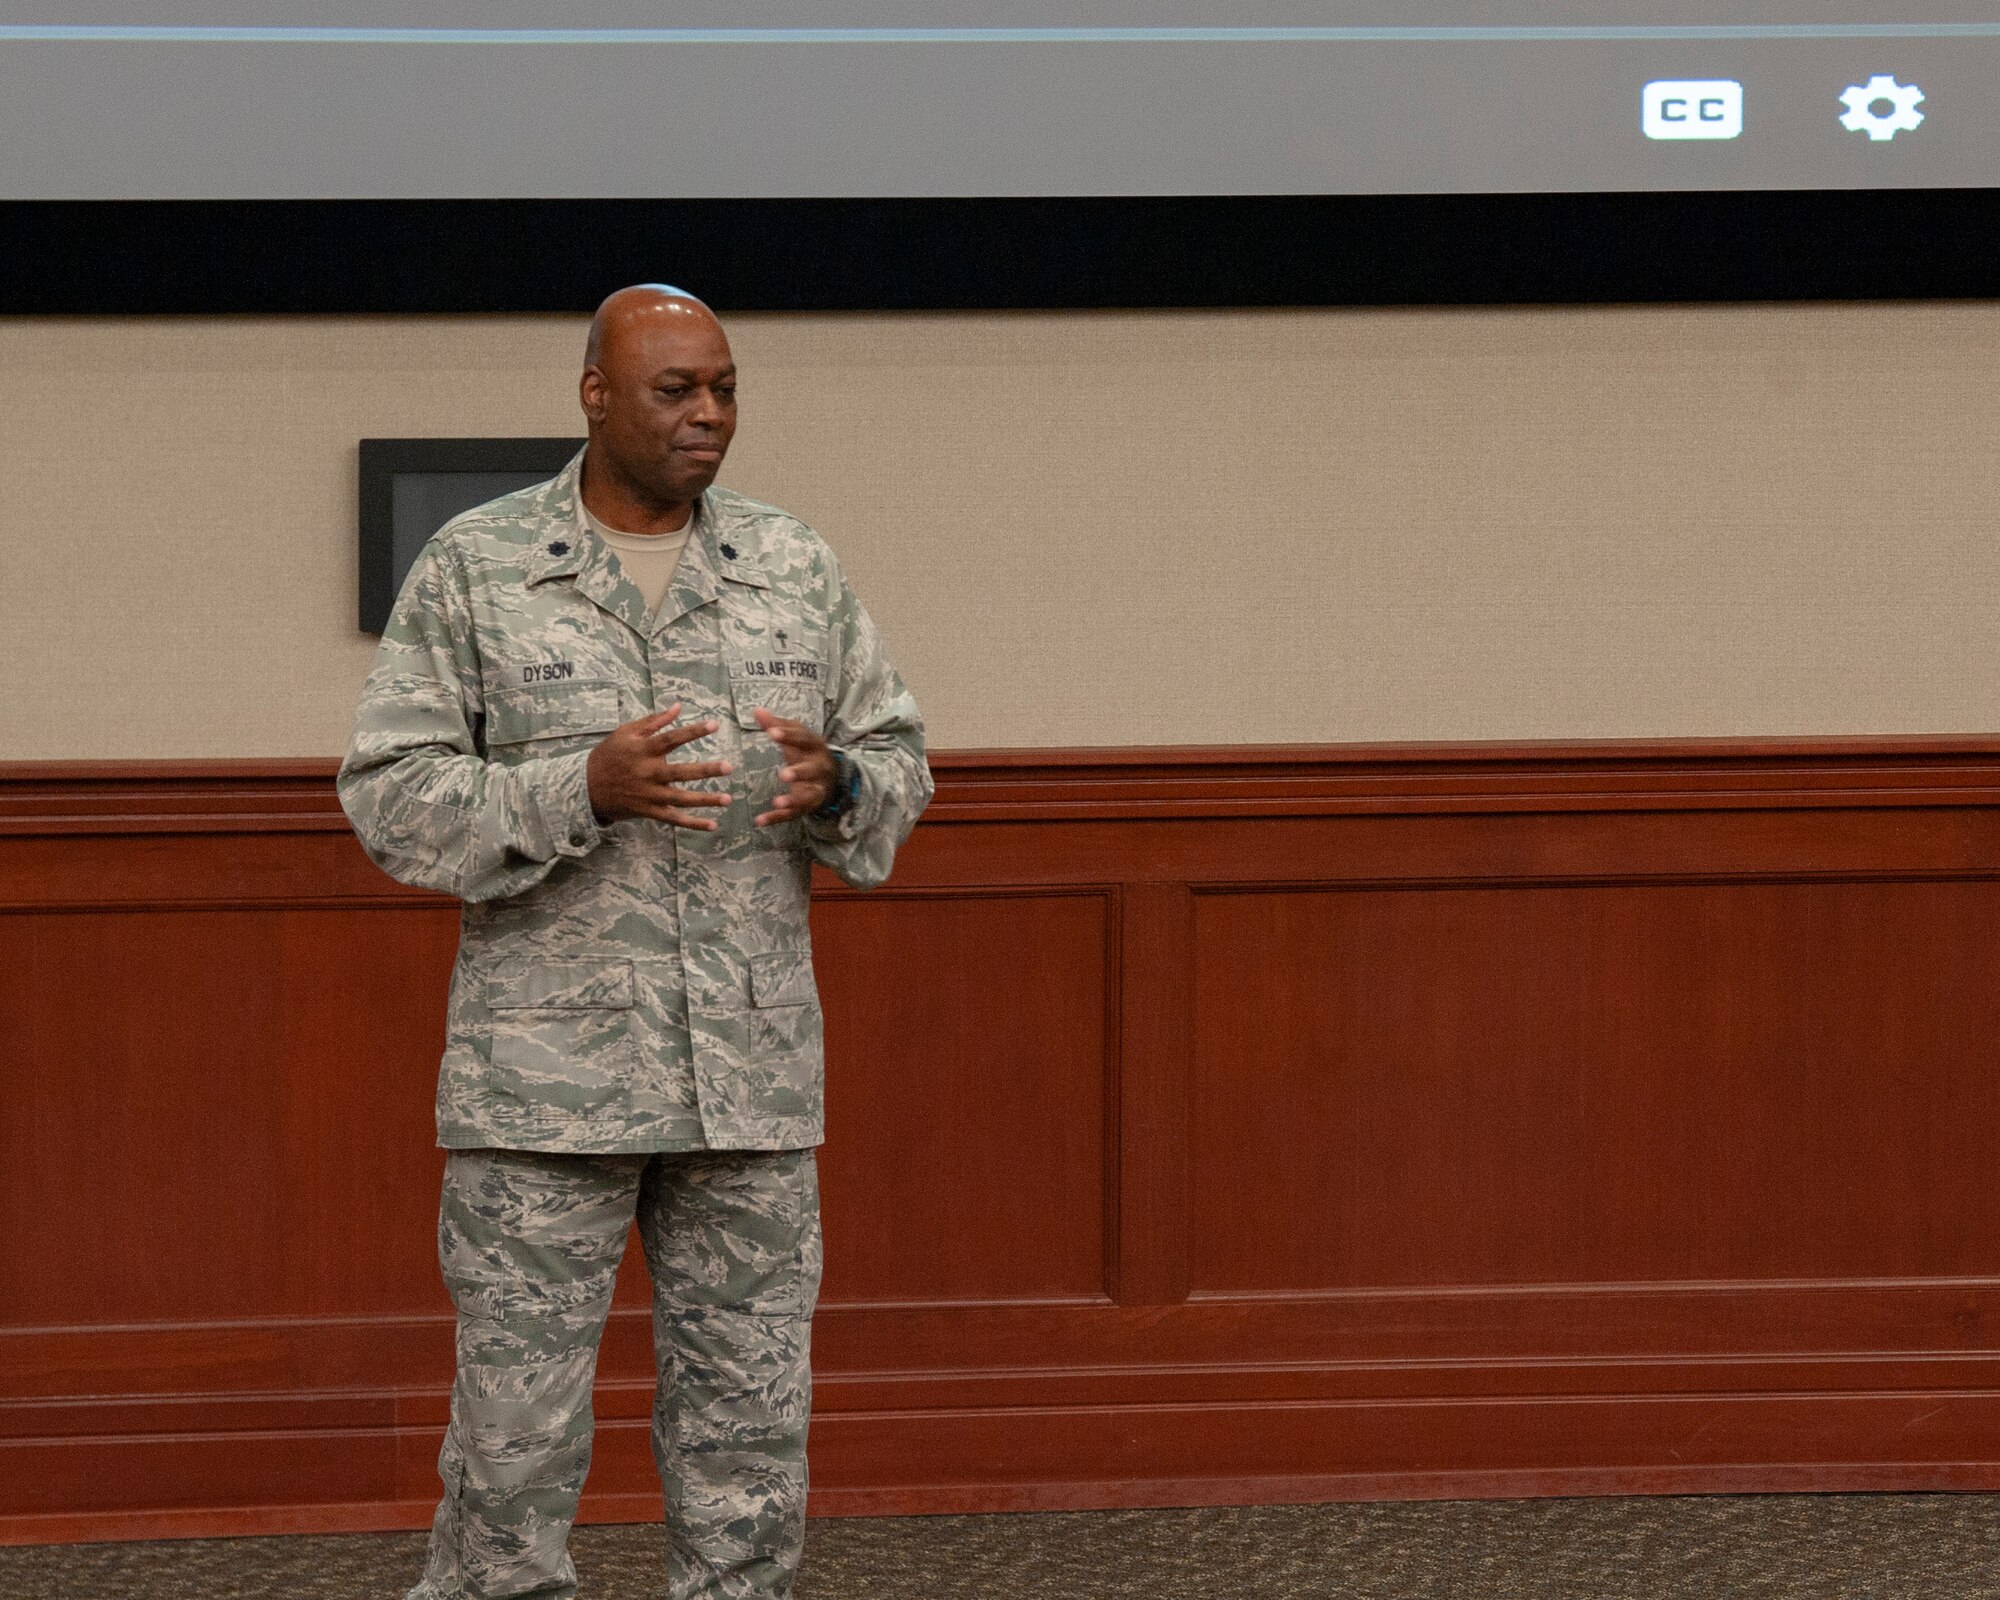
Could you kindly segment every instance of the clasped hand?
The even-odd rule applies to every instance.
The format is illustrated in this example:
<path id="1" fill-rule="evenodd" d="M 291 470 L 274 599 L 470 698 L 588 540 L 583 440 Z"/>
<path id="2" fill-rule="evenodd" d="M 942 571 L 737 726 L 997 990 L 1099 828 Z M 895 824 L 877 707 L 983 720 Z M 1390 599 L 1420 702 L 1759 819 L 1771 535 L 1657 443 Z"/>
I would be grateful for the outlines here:
<path id="1" fill-rule="evenodd" d="M 735 797 L 725 790 L 693 789 L 691 783 L 733 773 L 732 762 L 676 762 L 668 759 L 673 752 L 718 729 L 715 719 L 675 725 L 683 705 L 677 702 L 663 711 L 617 727 L 592 751 L 587 763 L 587 779 L 592 810 L 605 822 L 641 816 L 683 828 L 713 832 L 720 824 L 697 811 L 728 806 Z M 826 741 L 799 722 L 758 707 L 753 714 L 768 737 L 782 749 L 787 762 L 778 773 L 782 787 L 769 808 L 753 820 L 760 827 L 797 819 L 823 806 L 831 796 L 837 769 Z"/>

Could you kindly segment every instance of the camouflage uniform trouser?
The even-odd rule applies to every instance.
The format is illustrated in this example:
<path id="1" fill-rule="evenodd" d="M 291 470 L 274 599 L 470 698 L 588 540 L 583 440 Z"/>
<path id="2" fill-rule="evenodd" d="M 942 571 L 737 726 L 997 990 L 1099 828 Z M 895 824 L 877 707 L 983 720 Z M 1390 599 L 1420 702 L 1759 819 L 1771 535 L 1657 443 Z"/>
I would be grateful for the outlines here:
<path id="1" fill-rule="evenodd" d="M 423 1579 L 405 1600 L 483 1600 L 500 1596 L 563 1600 L 577 1592 L 566 1541 L 589 1464 L 593 1432 L 591 1385 L 616 1273 L 635 1214 L 652 1281 L 658 1383 L 651 1438 L 666 1501 L 669 1595 L 675 1600 L 789 1596 L 803 1542 L 809 1400 L 809 1333 L 822 1262 L 813 1151 L 577 1155 L 486 1149 L 449 1152 L 440 1215 L 440 1264 L 457 1309 L 457 1373 L 439 1469 L 444 1484 Z"/>

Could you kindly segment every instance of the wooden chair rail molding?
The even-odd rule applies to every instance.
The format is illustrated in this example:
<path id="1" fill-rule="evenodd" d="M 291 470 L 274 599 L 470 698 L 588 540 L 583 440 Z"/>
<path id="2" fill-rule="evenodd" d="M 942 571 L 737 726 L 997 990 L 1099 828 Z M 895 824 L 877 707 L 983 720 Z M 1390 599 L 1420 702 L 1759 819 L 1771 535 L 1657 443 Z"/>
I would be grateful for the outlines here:
<path id="1" fill-rule="evenodd" d="M 1975 738 L 952 752 L 935 758 L 940 793 L 886 888 L 864 896 L 825 881 L 813 924 L 829 1037 L 828 1266 L 816 1333 L 815 1510 L 839 1513 L 1347 1497 L 1775 1489 L 2000 1487 L 2000 1071 L 2000 735 Z M 423 1525 L 451 1366 L 450 1310 L 436 1276 L 430 1108 L 456 908 L 377 873 L 345 828 L 326 761 L 0 763 L 0 1197 L 12 1222 L 0 1284 L 0 1541 Z M 651 1517 L 645 1284 L 631 1251 L 605 1343 L 588 1517 Z"/>

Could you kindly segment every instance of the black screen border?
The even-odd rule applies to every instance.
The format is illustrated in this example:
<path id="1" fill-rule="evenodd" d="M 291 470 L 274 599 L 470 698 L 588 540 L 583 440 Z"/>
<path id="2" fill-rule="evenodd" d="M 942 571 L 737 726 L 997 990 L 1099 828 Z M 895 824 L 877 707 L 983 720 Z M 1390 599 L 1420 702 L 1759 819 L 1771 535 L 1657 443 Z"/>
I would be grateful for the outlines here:
<path id="1" fill-rule="evenodd" d="M 1977 298 L 2000 296 L 2000 188 L 1413 196 L 762 200 L 0 201 L 0 315 L 484 313 L 580 313 L 620 284 L 666 279 L 696 291 L 721 310 L 803 312 Z"/>

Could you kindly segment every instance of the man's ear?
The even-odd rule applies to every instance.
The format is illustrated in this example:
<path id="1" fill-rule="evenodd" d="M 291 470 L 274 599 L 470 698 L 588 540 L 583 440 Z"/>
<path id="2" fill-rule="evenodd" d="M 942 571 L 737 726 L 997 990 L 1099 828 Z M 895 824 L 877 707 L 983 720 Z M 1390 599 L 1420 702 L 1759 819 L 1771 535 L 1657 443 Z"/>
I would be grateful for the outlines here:
<path id="1" fill-rule="evenodd" d="M 585 368 L 580 381 L 579 396 L 582 409 L 587 419 L 594 424 L 603 422 L 605 414 L 606 381 L 599 367 L 593 365 Z"/>

